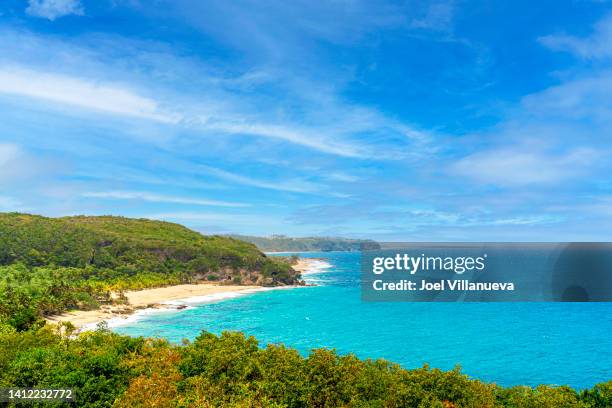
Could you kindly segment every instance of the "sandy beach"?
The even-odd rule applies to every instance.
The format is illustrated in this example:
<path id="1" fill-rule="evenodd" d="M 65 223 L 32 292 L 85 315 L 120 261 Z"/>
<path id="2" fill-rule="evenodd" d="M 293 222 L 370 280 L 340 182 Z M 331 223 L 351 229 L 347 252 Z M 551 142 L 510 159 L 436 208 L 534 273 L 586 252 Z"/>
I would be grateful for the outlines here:
<path id="1" fill-rule="evenodd" d="M 315 264 L 316 264 L 320 261 L 319 259 L 311 258 L 301 258 L 299 259 L 298 259 L 297 263 L 292 265 L 293 269 L 301 273 L 302 274 L 308 274 Z"/>
<path id="2" fill-rule="evenodd" d="M 46 319 L 50 323 L 69 322 L 78 328 L 90 327 L 100 322 L 127 318 L 137 311 L 147 309 L 181 308 L 181 302 L 195 303 L 189 299 L 200 299 L 202 304 L 208 296 L 210 301 L 232 297 L 237 294 L 273 289 L 259 286 L 225 285 L 207 283 L 187 284 L 123 292 L 128 300 L 128 304 L 102 305 L 98 310 L 83 311 L 79 310 L 48 317 Z M 309 259 L 301 259 L 292 267 L 297 271 L 306 275 L 316 260 Z"/>
<path id="3" fill-rule="evenodd" d="M 167 303 L 201 296 L 218 295 L 261 289 L 261 287 L 257 286 L 222 285 L 203 283 L 201 284 L 187 284 L 156 288 L 124 292 L 127 298 L 129 303 L 124 305 L 120 304 L 114 305 L 103 305 L 100 309 L 87 311 L 72 311 L 46 318 L 47 321 L 56 323 L 62 321 L 68 321 L 78 328 L 100 322 L 120 318 L 126 318 L 133 313 L 142 309 L 163 308 L 178 307 Z"/>

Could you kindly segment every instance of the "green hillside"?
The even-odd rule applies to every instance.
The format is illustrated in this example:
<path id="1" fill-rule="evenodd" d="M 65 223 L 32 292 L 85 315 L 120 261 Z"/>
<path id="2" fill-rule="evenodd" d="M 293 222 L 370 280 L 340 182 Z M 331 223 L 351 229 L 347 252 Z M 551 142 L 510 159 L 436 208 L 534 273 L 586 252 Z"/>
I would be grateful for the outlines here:
<path id="1" fill-rule="evenodd" d="M 299 283 L 299 275 L 285 262 L 264 256 L 254 245 L 231 238 L 218 236 L 205 236 L 179 225 L 165 222 L 109 216 L 52 218 L 18 213 L 0 213 L 0 320 L 9 320 L 11 325 L 22 327 L 32 323 L 40 315 L 55 313 L 71 308 L 95 308 L 102 302 L 110 302 L 113 291 L 201 281 L 216 281 L 223 283 L 275 286 Z"/>

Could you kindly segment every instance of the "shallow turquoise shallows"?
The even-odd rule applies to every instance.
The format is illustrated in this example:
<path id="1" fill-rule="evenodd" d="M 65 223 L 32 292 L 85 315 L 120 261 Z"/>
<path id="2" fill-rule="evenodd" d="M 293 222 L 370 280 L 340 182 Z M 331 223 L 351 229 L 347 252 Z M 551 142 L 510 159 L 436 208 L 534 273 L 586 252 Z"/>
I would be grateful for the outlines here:
<path id="1" fill-rule="evenodd" d="M 358 253 L 337 252 L 300 254 L 306 257 L 325 258 L 330 267 L 308 277 L 319 286 L 261 292 L 215 303 L 202 304 L 180 311 L 167 311 L 143 316 L 139 320 L 114 328 L 117 332 L 132 335 L 165 337 L 177 343 L 184 338 L 193 339 L 203 330 L 218 333 L 227 330 L 242 331 L 259 339 L 263 343 L 281 343 L 298 349 L 305 354 L 317 347 L 335 348 L 340 354 L 352 352 L 360 357 L 385 358 L 409 368 L 419 367 L 425 364 L 447 370 L 459 363 L 468 376 L 503 385 L 565 384 L 578 388 L 590 387 L 596 383 L 612 379 L 612 303 L 365 303 L 360 300 Z"/>

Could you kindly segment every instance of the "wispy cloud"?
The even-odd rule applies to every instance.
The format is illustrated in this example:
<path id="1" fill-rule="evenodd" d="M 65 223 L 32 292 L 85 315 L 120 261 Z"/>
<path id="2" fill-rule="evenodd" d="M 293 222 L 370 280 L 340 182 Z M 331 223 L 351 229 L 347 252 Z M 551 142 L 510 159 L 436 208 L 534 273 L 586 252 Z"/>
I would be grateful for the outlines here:
<path id="1" fill-rule="evenodd" d="M 203 206 L 234 207 L 247 207 L 251 205 L 247 203 L 230 202 L 214 200 L 162 195 L 144 192 L 128 191 L 103 191 L 99 192 L 85 192 L 80 195 L 84 197 L 120 200 L 137 200 L 160 203 L 170 203 Z"/>
<path id="2" fill-rule="evenodd" d="M 540 43 L 553 50 L 569 52 L 582 58 L 589 59 L 608 57 L 612 57 L 612 15 L 610 15 L 596 23 L 592 34 L 587 37 L 580 37 L 564 34 L 556 34 L 544 36 L 539 38 Z"/>
<path id="3" fill-rule="evenodd" d="M 374 6 L 364 0 L 320 2 L 306 1 L 287 2 L 277 0 L 269 1 L 266 8 L 257 7 L 257 3 L 249 0 L 241 0 L 229 3 L 225 1 L 171 1 L 165 0 L 163 10 L 168 15 L 179 15 L 183 21 L 232 47 L 253 55 L 258 59 L 289 62 L 299 58 L 312 60 L 313 54 L 314 40 L 337 44 L 351 44 L 357 41 L 373 30 L 397 27 L 405 22 L 407 7 L 389 2 L 379 2 Z"/>
<path id="4" fill-rule="evenodd" d="M 301 76 L 287 68 L 232 67 L 232 72 L 225 74 L 203 60 L 176 55 L 164 44 L 132 41 L 122 37 L 99 35 L 70 42 L 54 37 L 4 29 L 0 34 L 0 46 L 6 50 L 0 57 L 0 93 L 79 109 L 70 111 L 71 115 L 94 112 L 172 125 L 172 132 L 190 133 L 193 139 L 248 136 L 273 144 L 301 148 L 334 156 L 358 159 L 390 160 L 418 154 L 431 147 L 429 133 L 387 115 L 372 107 L 365 106 L 342 97 L 342 85 L 347 79 L 324 80 L 315 75 L 318 69 Z M 144 130 L 138 137 L 146 137 Z M 163 132 L 168 139 L 171 132 Z M 184 87 L 187 78 L 190 86 Z"/>
<path id="5" fill-rule="evenodd" d="M 200 170 L 213 176 L 224 180 L 243 185 L 266 189 L 298 193 L 316 193 L 321 191 L 322 186 L 314 183 L 303 180 L 275 181 L 269 181 L 257 179 L 208 166 L 200 166 Z"/>
<path id="6" fill-rule="evenodd" d="M 0 93 L 15 95 L 78 107 L 108 113 L 152 120 L 167 123 L 177 123 L 180 116 L 162 112 L 158 104 L 155 100 L 138 95 L 127 88 L 74 77 L 31 70 L 18 67 L 0 67 Z"/>
<path id="7" fill-rule="evenodd" d="M 320 138 L 321 131 L 316 132 L 300 129 L 296 126 L 290 127 L 280 125 L 268 124 L 257 124 L 222 122 L 209 121 L 203 125 L 209 130 L 216 131 L 220 131 L 232 134 L 242 134 L 253 135 L 261 137 L 282 140 L 299 145 L 311 148 L 318 151 L 346 157 L 362 158 L 370 156 L 366 151 L 357 144 L 348 142 L 344 143 L 340 141 L 332 139 Z"/>
<path id="8" fill-rule="evenodd" d="M 519 226 L 538 225 L 556 223 L 562 222 L 564 220 L 562 218 L 550 215 L 534 215 L 532 216 L 521 216 L 517 217 L 496 219 L 489 222 L 480 224 L 481 225 L 512 225 Z"/>
<path id="9" fill-rule="evenodd" d="M 359 177 L 358 177 L 354 175 L 338 171 L 337 171 L 327 174 L 327 177 L 331 180 L 338 181 L 346 183 L 353 183 L 359 180 Z"/>
<path id="10" fill-rule="evenodd" d="M 523 97 L 519 105 L 494 129 L 484 135 L 476 136 L 473 151 L 456 161 L 451 167 L 451 172 L 481 184 L 503 188 L 551 185 L 562 187 L 562 183 L 582 180 L 584 184 L 597 182 L 607 172 L 608 164 L 605 159 L 612 149 L 612 144 L 607 136 L 612 117 L 612 68 L 606 58 L 612 57 L 612 16 L 608 16 L 595 24 L 592 35 L 582 38 L 564 34 L 557 34 L 541 37 L 537 40 L 551 50 L 570 52 L 580 59 L 604 59 L 595 66 L 585 69 L 581 64 L 566 71 L 562 75 L 555 73 L 559 83 Z M 486 137 L 487 143 L 486 147 L 481 143 Z"/>
<path id="11" fill-rule="evenodd" d="M 572 178 L 580 177 L 599 155 L 592 149 L 586 148 L 573 150 L 560 155 L 547 152 L 532 151 L 533 147 L 526 146 L 522 148 L 503 148 L 484 151 L 465 157 L 454 164 L 453 169 L 456 173 L 470 178 L 479 182 L 507 187 L 555 183 Z"/>
<path id="12" fill-rule="evenodd" d="M 179 129 L 186 129 L 206 135 L 242 135 L 281 141 L 331 155 L 351 158 L 398 159 L 408 151 L 418 153 L 423 147 L 423 142 L 429 137 L 426 133 L 388 119 L 374 111 L 336 103 L 328 112 L 315 114 L 323 117 L 314 123 L 307 125 L 285 120 L 277 124 L 275 120 L 263 121 L 254 118 L 251 112 L 236 113 L 238 107 L 220 108 L 232 102 L 234 96 L 226 95 L 227 99 L 212 110 L 198 102 L 187 109 L 182 106 L 189 105 L 190 95 L 173 95 L 163 102 L 144 96 L 130 86 L 71 75 L 46 72 L 13 65 L 0 65 L 0 94 L 12 95 L 72 107 L 91 112 L 98 112 L 126 118 L 133 118 L 174 125 Z M 329 124 L 329 115 L 344 115 L 340 123 Z M 413 146 L 413 149 L 391 149 L 392 144 L 398 142 L 407 146 Z"/>
<path id="13" fill-rule="evenodd" d="M 540 92 L 524 97 L 522 101 L 523 107 L 530 113 L 540 116 L 555 117 L 559 120 L 586 119 L 601 122 L 612 122 L 612 97 L 612 70 L 604 70 L 588 77 L 571 79 Z"/>
<path id="14" fill-rule="evenodd" d="M 554 214 L 534 211 L 530 212 L 518 211 L 506 214 L 478 211 L 471 213 L 464 211 L 448 211 L 431 208 L 420 208 L 408 209 L 406 204 L 389 206 L 366 203 L 359 203 L 355 205 L 332 205 L 314 206 L 304 209 L 288 218 L 293 222 L 300 224 L 336 225 L 349 226 L 361 225 L 370 228 L 387 224 L 389 229 L 404 232 L 411 230 L 419 230 L 428 235 L 427 229 L 435 229 L 448 227 L 459 228 L 471 228 L 509 226 L 522 226 L 552 224 L 562 222 L 564 218 Z M 352 215 L 347 219 L 347 214 Z"/>
<path id="15" fill-rule="evenodd" d="M 69 15 L 84 15 L 84 9 L 79 0 L 28 0 L 28 6 L 26 9 L 26 13 L 32 16 L 44 18 L 52 21 L 58 18 Z"/>

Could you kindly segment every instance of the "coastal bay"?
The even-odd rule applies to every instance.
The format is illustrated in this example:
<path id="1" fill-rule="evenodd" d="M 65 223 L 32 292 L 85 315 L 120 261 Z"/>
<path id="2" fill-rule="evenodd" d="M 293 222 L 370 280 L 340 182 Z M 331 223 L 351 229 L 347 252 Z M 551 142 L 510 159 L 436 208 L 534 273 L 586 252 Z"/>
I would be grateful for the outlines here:
<path id="1" fill-rule="evenodd" d="M 105 305 L 95 310 L 74 310 L 59 314 L 46 317 L 46 321 L 50 323 L 69 322 L 78 329 L 93 329 L 99 323 L 104 321 L 119 324 L 131 317 L 136 313 L 144 311 L 171 309 L 180 310 L 184 308 L 186 303 L 193 304 L 209 303 L 261 291 L 271 290 L 275 288 L 250 285 L 227 285 L 211 283 L 198 283 L 194 284 L 185 284 L 129 291 L 123 293 L 128 303 L 118 304 Z M 300 273 L 306 274 L 320 261 L 313 259 L 301 258 L 293 265 L 293 269 Z M 284 286 L 278 288 L 290 288 L 293 286 Z"/>

